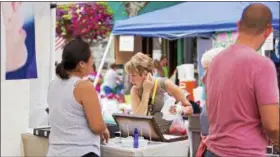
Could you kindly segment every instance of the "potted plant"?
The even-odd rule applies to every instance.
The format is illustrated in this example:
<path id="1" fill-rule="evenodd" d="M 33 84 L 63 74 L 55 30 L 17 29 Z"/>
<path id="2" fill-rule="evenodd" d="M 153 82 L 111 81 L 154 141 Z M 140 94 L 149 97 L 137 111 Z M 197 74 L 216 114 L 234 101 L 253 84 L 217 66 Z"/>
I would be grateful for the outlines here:
<path id="1" fill-rule="evenodd" d="M 74 36 L 79 36 L 91 44 L 97 44 L 107 39 L 112 29 L 113 17 L 113 12 L 109 5 L 105 2 L 90 2 L 88 3 L 84 3 L 65 5 L 59 6 L 57 7 L 56 22 L 56 32 L 58 36 L 62 37 L 68 41 L 70 41 Z"/>

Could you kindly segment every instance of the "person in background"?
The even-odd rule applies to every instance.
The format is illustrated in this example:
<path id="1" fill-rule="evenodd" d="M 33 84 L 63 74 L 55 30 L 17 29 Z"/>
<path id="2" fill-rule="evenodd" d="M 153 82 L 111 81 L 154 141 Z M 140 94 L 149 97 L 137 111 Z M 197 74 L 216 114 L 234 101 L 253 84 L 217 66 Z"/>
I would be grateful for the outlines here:
<path id="1" fill-rule="evenodd" d="M 160 65 L 162 68 L 164 73 L 164 77 L 169 78 L 169 70 L 167 64 L 168 62 L 166 57 L 164 56 L 162 56 L 160 60 Z"/>
<path id="2" fill-rule="evenodd" d="M 90 82 L 94 82 L 97 76 L 97 73 L 95 64 L 93 64 L 92 69 L 93 67 L 93 72 L 89 74 L 88 78 L 92 81 Z M 100 93 L 101 89 L 101 85 L 103 81 L 102 79 L 103 79 L 101 74 L 99 74 L 99 77 L 95 88 L 98 93 Z"/>
<path id="3" fill-rule="evenodd" d="M 236 42 L 227 48 L 221 53 L 217 55 L 210 65 L 204 79 L 204 82 L 206 86 L 207 106 L 209 125 L 209 134 L 207 138 L 207 150 L 206 157 L 221 156 L 236 156 L 251 157 L 255 156 L 262 157 L 266 156 L 266 148 L 269 144 L 269 138 L 275 146 L 279 149 L 279 89 L 277 83 L 276 69 L 272 61 L 267 57 L 259 55 L 257 50 L 261 48 L 266 39 L 273 30 L 272 25 L 272 13 L 268 7 L 260 3 L 252 3 L 244 9 L 241 19 L 238 23 L 238 36 Z"/>
<path id="4" fill-rule="evenodd" d="M 157 77 L 164 77 L 164 72 L 162 67 L 161 66 L 159 61 L 158 60 L 154 60 L 154 75 L 152 76 Z"/>
<path id="5" fill-rule="evenodd" d="M 121 89 L 121 86 L 120 89 L 116 89 L 119 87 L 120 83 L 119 83 L 121 80 L 117 72 L 117 65 L 115 64 L 111 64 L 110 68 L 106 73 L 104 77 L 103 89 L 106 95 L 112 93 L 117 94 L 117 92 L 116 91 Z"/>
<path id="6" fill-rule="evenodd" d="M 170 127 L 172 121 L 167 121 L 162 118 L 161 110 L 164 104 L 164 99 L 165 93 L 169 93 L 172 96 L 178 101 L 182 101 L 182 111 L 176 111 L 176 108 L 169 111 L 173 113 L 180 112 L 187 116 L 192 115 L 193 109 L 191 105 L 185 96 L 184 92 L 179 87 L 172 83 L 169 79 L 163 78 L 152 78 L 154 68 L 153 59 L 140 52 L 132 57 L 125 65 L 125 71 L 129 74 L 131 82 L 134 85 L 131 89 L 131 100 L 132 110 L 135 115 L 148 115 L 147 114 L 154 116 L 156 121 L 160 128 L 162 132 L 166 133 Z M 154 109 L 151 113 L 148 109 L 148 105 L 152 103 L 150 100 L 154 91 L 155 91 L 155 97 L 153 105 Z M 155 82 L 157 80 L 158 84 L 155 87 Z"/>
<path id="7" fill-rule="evenodd" d="M 47 99 L 49 107 L 49 121 L 51 128 L 51 132 L 49 136 L 49 148 L 47 156 L 51 157 L 56 156 L 71 156 L 94 157 L 100 157 L 100 138 L 108 142 L 109 136 L 109 132 L 103 119 L 100 105 L 96 91 L 92 84 L 89 80 L 83 80 L 84 77 L 89 75 L 92 72 L 93 58 L 92 54 L 90 50 L 90 45 L 79 38 L 77 38 L 69 42 L 65 47 L 63 51 L 61 64 L 60 62 L 56 68 L 56 73 L 58 77 L 50 83 L 48 91 Z"/>
<path id="8" fill-rule="evenodd" d="M 206 155 L 205 153 L 207 149 L 206 140 L 207 134 L 208 136 L 209 125 L 207 115 L 207 109 L 205 104 L 201 104 L 202 106 L 201 105 L 202 110 L 200 116 L 201 134 L 201 139 L 202 139 L 197 152 L 196 157 L 203 157 Z M 208 67 L 212 61 L 220 52 L 224 50 L 224 48 L 212 48 L 204 53 L 202 56 L 201 61 L 202 66 L 204 69 L 204 73 L 206 73 L 208 68 Z M 202 84 L 203 90 L 202 99 L 206 101 L 206 93 L 205 86 L 206 85 Z"/>

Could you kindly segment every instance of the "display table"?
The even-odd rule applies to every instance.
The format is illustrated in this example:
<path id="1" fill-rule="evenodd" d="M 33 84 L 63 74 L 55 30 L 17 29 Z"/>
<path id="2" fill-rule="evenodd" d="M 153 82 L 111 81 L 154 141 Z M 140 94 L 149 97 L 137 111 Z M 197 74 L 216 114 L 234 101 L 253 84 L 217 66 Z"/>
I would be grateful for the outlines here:
<path id="1" fill-rule="evenodd" d="M 110 144 L 102 145 L 101 148 L 101 152 L 102 156 L 107 157 L 111 156 L 124 157 L 143 157 L 148 156 L 146 157 L 157 156 L 164 156 L 168 157 L 173 156 L 187 157 L 188 155 L 189 144 L 188 140 L 181 141 L 168 143 L 156 142 L 152 142 L 145 148 L 140 148 L 136 149 L 130 148 L 124 148 L 118 143 L 119 139 L 118 138 L 120 137 L 118 137 L 113 139 L 108 143 Z"/>
<path id="2" fill-rule="evenodd" d="M 101 145 L 101 156 L 105 157 L 114 156 L 124 157 L 149 156 L 174 156 L 187 157 L 188 155 L 189 144 L 188 140 L 169 143 L 158 143 L 152 142 L 152 144 L 150 144 L 145 148 L 140 148 L 136 149 L 130 148 L 122 148 L 120 144 L 118 143 L 119 137 L 111 139 L 109 143 L 105 145 Z M 32 157 L 45 156 L 46 156 L 48 148 L 48 139 L 43 137 L 38 137 L 33 135 L 29 133 L 25 133 L 27 134 L 22 134 L 23 147 L 24 151 L 24 156 Z"/>

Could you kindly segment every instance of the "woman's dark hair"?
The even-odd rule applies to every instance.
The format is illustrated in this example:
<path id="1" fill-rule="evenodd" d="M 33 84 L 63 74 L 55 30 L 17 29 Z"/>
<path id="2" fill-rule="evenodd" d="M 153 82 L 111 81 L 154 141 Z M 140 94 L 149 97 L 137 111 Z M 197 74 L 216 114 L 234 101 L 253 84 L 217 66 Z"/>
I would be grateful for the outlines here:
<path id="1" fill-rule="evenodd" d="M 69 71 L 73 71 L 76 68 L 80 61 L 82 61 L 87 62 L 89 59 L 91 55 L 91 52 L 89 44 L 81 39 L 82 38 L 77 38 L 67 43 L 69 44 L 66 44 L 63 50 L 61 63 L 58 64 L 56 68 L 56 73 L 60 78 L 65 80 L 68 79 L 69 79 Z"/>

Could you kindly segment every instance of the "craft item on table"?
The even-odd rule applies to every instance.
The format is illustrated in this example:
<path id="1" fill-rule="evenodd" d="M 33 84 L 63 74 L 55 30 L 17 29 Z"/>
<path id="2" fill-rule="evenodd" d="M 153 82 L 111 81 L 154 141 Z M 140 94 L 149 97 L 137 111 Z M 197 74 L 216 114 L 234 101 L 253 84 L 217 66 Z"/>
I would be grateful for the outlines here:
<path id="1" fill-rule="evenodd" d="M 137 128 L 134 129 L 133 140 L 133 146 L 134 148 L 138 148 L 139 146 L 139 133 Z"/>
<path id="2" fill-rule="evenodd" d="M 127 133 L 128 133 L 127 137 L 122 137 L 120 134 L 120 140 L 122 147 L 129 148 L 143 148 L 147 147 L 147 146 L 149 142 L 148 140 L 144 139 L 144 137 L 142 135 L 142 128 L 140 128 L 140 135 L 139 133 L 139 129 L 137 128 L 134 129 L 133 136 L 130 136 L 129 132 L 129 128 L 128 124 L 124 126 L 123 127 L 127 128 Z M 120 132 L 121 134 L 121 131 Z"/>
<path id="3" fill-rule="evenodd" d="M 134 138 L 131 136 L 125 138 L 121 138 L 121 146 L 125 148 L 134 148 Z M 138 142 L 138 148 L 143 148 L 147 147 L 149 141 L 143 138 L 144 137 L 139 137 Z"/>
<path id="4" fill-rule="evenodd" d="M 187 131 L 185 127 L 184 121 L 181 115 L 177 114 L 175 119 L 173 121 L 169 129 L 169 133 L 173 134 L 186 135 L 187 133 Z"/>
<path id="5" fill-rule="evenodd" d="M 120 104 L 120 108 L 119 106 L 121 113 L 126 114 L 132 114 L 132 112 L 131 105 L 124 104 Z"/>
<path id="6" fill-rule="evenodd" d="M 102 104 L 102 108 L 103 118 L 105 122 L 115 124 L 115 121 L 113 117 L 112 116 L 113 113 L 120 113 L 120 110 L 119 103 L 114 99 L 101 98 L 100 101 L 101 106 Z"/>
<path id="7" fill-rule="evenodd" d="M 112 93 L 108 94 L 106 96 L 107 99 L 116 99 L 116 95 Z"/>
<path id="8" fill-rule="evenodd" d="M 117 96 L 116 94 L 116 99 L 117 99 L 119 103 L 125 103 L 125 99 L 124 95 L 120 94 L 118 94 Z"/>
<path id="9" fill-rule="evenodd" d="M 177 102 L 179 103 L 175 104 L 176 103 L 176 99 L 175 98 L 170 96 L 167 94 L 165 94 L 164 101 L 164 106 L 162 107 L 161 112 L 163 115 L 163 117 L 162 115 L 163 119 L 170 121 L 174 120 L 176 118 L 176 114 L 171 114 L 170 112 L 170 108 L 174 106 L 176 106 L 176 108 L 177 114 L 181 114 L 182 110 L 182 106 L 181 102 Z"/>

